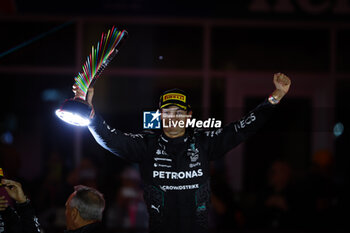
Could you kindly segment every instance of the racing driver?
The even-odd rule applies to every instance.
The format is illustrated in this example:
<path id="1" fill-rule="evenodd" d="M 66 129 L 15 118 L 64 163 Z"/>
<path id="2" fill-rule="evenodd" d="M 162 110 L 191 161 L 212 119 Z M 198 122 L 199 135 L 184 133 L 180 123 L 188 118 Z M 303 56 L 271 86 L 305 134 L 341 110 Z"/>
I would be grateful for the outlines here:
<path id="1" fill-rule="evenodd" d="M 138 134 L 124 133 L 109 126 L 100 115 L 94 112 L 92 104 L 93 88 L 89 88 L 87 100 L 92 109 L 91 114 L 91 122 L 89 129 L 95 139 L 100 145 L 114 154 L 132 162 L 139 164 L 141 176 L 144 184 L 144 198 L 149 214 L 149 232 L 154 233 L 199 233 L 208 232 L 208 211 L 210 199 L 209 170 L 209 162 L 221 158 L 229 151 L 255 133 L 266 121 L 273 111 L 274 107 L 284 96 L 288 92 L 291 82 L 287 76 L 281 73 L 277 73 L 272 77 L 276 90 L 259 105 L 240 120 L 214 130 L 202 130 L 185 127 L 177 123 L 191 118 L 192 113 L 186 93 L 178 89 L 174 89 L 164 92 L 160 98 L 159 105 L 162 122 L 173 122 L 169 127 L 163 127 L 161 134 L 144 133 Z M 73 90 L 77 96 L 82 95 L 74 85 Z"/>

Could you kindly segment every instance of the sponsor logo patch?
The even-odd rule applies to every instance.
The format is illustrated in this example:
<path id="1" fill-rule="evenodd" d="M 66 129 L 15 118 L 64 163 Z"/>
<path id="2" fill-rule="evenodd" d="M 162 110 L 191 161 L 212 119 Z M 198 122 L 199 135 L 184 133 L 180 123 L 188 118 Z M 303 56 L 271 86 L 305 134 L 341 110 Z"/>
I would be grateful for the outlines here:
<path id="1" fill-rule="evenodd" d="M 191 184 L 193 185 L 189 185 L 173 186 L 169 186 L 163 185 L 165 186 L 160 186 L 161 189 L 166 191 L 169 190 L 185 190 L 198 189 L 199 187 L 199 185 L 197 184 Z"/>
<path id="2" fill-rule="evenodd" d="M 154 163 L 154 167 L 160 167 L 171 168 L 171 165 L 160 164 L 158 163 Z"/>
<path id="3" fill-rule="evenodd" d="M 193 168 L 201 165 L 201 163 L 199 162 L 195 163 L 190 163 L 189 166 L 191 168 Z"/>
<path id="4" fill-rule="evenodd" d="M 199 170 L 185 171 L 180 172 L 162 171 L 153 171 L 153 178 L 166 179 L 189 179 L 203 176 L 203 172 L 202 169 L 197 169 Z"/>
<path id="5" fill-rule="evenodd" d="M 172 162 L 172 159 L 168 158 L 161 158 L 155 157 L 154 160 L 157 161 L 165 161 Z"/>
<path id="6" fill-rule="evenodd" d="M 157 207 L 153 205 L 151 205 L 151 209 L 155 209 L 159 214 L 160 212 L 159 210 L 160 206 L 161 205 L 157 205 L 159 206 Z"/>
<path id="7" fill-rule="evenodd" d="M 186 96 L 178 93 L 167 93 L 169 94 L 165 94 L 163 97 L 163 102 L 167 101 L 168 100 L 178 100 L 183 102 L 186 103 Z"/>

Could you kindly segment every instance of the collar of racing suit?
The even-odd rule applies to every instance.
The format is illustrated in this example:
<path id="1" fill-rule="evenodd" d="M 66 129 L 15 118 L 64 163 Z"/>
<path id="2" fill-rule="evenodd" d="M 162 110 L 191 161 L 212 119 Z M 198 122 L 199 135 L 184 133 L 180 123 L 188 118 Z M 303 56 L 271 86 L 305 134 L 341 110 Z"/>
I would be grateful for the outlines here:
<path id="1" fill-rule="evenodd" d="M 188 144 L 187 145 L 187 156 L 193 156 L 194 153 L 198 153 L 199 150 L 198 149 L 196 144 L 196 140 L 194 135 L 194 131 L 186 131 L 185 135 L 175 138 L 171 138 L 167 137 L 164 133 L 161 134 L 158 140 L 158 148 L 156 149 L 161 149 L 159 150 L 167 152 L 169 151 L 167 147 L 169 145 L 178 145 L 184 143 Z"/>

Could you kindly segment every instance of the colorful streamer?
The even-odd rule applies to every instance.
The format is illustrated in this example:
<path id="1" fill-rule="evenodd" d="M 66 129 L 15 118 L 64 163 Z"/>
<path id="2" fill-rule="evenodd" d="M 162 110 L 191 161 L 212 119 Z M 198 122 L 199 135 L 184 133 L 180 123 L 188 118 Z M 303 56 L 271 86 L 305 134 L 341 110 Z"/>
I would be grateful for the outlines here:
<path id="1" fill-rule="evenodd" d="M 93 45 L 92 50 L 85 63 L 82 67 L 83 71 L 75 77 L 75 85 L 84 93 L 83 97 L 85 100 L 88 89 L 95 81 L 100 75 L 104 69 L 114 57 L 118 53 L 117 46 L 121 41 L 127 34 L 126 30 L 118 31 L 113 25 L 112 29 L 108 30 L 107 34 L 102 34 L 100 43 L 98 41 L 96 48 Z"/>

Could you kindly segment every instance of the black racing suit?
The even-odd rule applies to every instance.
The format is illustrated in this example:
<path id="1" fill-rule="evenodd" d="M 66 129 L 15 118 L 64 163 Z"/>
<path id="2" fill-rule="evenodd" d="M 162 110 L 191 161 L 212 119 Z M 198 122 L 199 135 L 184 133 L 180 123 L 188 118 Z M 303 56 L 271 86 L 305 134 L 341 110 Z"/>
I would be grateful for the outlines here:
<path id="1" fill-rule="evenodd" d="M 5 210 L 0 212 L 0 232 L 9 233 L 41 233 L 40 225 L 36 216 L 34 209 L 31 205 L 29 199 L 27 202 L 20 204 L 15 204 L 15 209 L 9 206 Z"/>
<path id="2" fill-rule="evenodd" d="M 209 178 L 209 162 L 221 158 L 227 152 L 242 142 L 257 131 L 264 123 L 272 111 L 273 105 L 266 100 L 239 121 L 230 123 L 222 128 L 209 131 L 196 130 L 188 130 L 184 136 L 172 140 L 163 134 L 159 135 L 151 134 L 136 134 L 124 133 L 118 130 L 110 128 L 99 115 L 95 116 L 89 128 L 96 141 L 103 147 L 113 153 L 129 161 L 139 163 L 141 176 L 145 185 L 144 196 L 150 217 L 150 232 L 159 232 L 163 233 L 172 232 L 190 233 L 208 231 L 208 207 L 210 199 Z"/>

